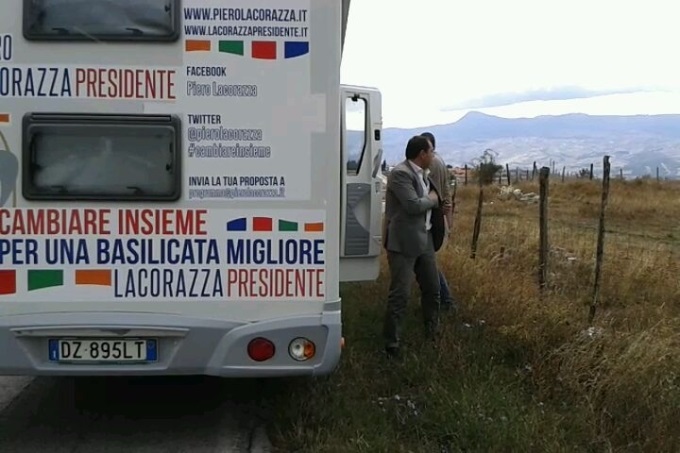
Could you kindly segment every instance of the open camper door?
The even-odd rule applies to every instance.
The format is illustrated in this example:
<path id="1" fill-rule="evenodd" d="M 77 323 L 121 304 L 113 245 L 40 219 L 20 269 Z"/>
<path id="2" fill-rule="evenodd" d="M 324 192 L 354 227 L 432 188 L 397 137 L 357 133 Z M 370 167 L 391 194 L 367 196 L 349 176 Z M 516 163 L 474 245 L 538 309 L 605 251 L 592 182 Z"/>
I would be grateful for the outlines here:
<path id="1" fill-rule="evenodd" d="M 381 96 L 379 90 L 363 87 L 341 86 L 341 101 L 341 157 L 342 161 L 341 198 L 340 281 L 374 280 L 378 277 L 380 268 L 382 209 L 382 180 L 381 167 L 383 156 L 381 137 L 382 120 L 381 113 Z"/>

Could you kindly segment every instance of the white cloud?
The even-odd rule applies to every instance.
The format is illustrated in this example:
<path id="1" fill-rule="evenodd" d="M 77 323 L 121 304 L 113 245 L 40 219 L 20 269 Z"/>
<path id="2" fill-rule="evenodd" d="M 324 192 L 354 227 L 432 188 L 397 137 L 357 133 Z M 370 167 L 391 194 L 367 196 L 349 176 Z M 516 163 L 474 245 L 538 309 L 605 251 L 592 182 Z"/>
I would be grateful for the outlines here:
<path id="1" fill-rule="evenodd" d="M 435 119 L 460 116 L 460 112 L 438 113 L 441 109 L 464 101 L 494 94 L 564 86 L 578 86 L 594 90 L 646 87 L 680 91 L 680 72 L 675 49 L 680 37 L 674 5 L 671 0 L 596 0 L 474 0 L 419 0 L 406 8 L 406 2 L 382 0 L 352 0 L 342 67 L 342 83 L 377 86 L 383 93 L 383 117 L 385 126 L 427 123 Z M 680 111 L 677 94 L 670 103 L 653 94 L 645 94 L 646 98 L 622 95 L 571 101 L 552 101 L 548 103 L 526 103 L 510 109 L 501 106 L 496 111 L 536 111 L 573 109 L 590 113 L 586 109 L 628 112 L 638 107 L 628 102 L 642 102 L 638 108 Z"/>

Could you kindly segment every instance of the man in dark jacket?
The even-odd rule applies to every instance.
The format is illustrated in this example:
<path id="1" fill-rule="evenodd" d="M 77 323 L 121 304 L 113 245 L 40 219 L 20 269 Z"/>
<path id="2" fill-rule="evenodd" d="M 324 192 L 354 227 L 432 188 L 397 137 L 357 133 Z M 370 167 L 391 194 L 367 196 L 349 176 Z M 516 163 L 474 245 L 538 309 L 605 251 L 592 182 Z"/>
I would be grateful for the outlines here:
<path id="1" fill-rule="evenodd" d="M 446 216 L 447 234 L 452 223 L 452 217 L 453 211 L 451 194 L 449 182 L 449 173 L 444 160 L 439 153 L 436 152 L 436 141 L 434 135 L 428 131 L 420 134 L 427 138 L 432 145 L 434 152 L 434 157 L 430 166 L 431 173 L 431 178 L 435 186 L 442 198 L 442 204 L 448 213 Z M 439 269 L 440 295 L 441 302 L 440 306 L 443 311 L 448 311 L 456 308 L 455 303 L 452 297 L 446 278 L 441 269 Z"/>

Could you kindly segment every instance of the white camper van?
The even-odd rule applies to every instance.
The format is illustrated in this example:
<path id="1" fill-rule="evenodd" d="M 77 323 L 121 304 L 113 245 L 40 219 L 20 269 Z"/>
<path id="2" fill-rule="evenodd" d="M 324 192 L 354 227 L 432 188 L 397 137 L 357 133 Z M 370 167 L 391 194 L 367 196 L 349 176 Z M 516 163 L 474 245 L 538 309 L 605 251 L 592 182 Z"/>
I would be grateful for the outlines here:
<path id="1" fill-rule="evenodd" d="M 381 100 L 378 90 L 340 85 L 340 64 L 349 3 L 332 0 L 3 0 L 0 4 L 0 351 L 0 375 L 146 375 L 199 374 L 242 377 L 327 374 L 339 361 L 342 339 L 339 282 L 376 279 L 379 271 L 381 204 L 379 169 L 381 161 Z"/>

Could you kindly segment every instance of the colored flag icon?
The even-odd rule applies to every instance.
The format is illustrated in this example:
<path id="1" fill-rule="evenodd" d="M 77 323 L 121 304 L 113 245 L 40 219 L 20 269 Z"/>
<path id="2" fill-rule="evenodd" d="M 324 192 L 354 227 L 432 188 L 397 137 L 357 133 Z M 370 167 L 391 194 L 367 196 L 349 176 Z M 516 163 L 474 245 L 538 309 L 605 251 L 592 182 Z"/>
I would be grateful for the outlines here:
<path id="1" fill-rule="evenodd" d="M 298 57 L 309 53 L 309 42 L 289 41 L 284 43 L 284 56 L 286 59 Z"/>
<path id="2" fill-rule="evenodd" d="M 227 222 L 226 226 L 226 230 L 229 231 L 246 231 L 247 229 L 247 225 L 246 218 L 238 218 Z"/>
<path id="3" fill-rule="evenodd" d="M 319 222 L 315 223 L 305 223 L 305 231 L 308 232 L 323 232 L 324 230 L 324 223 L 322 222 Z"/>
<path id="4" fill-rule="evenodd" d="M 0 295 L 8 295 L 16 293 L 16 270 L 0 270 Z"/>
<path id="5" fill-rule="evenodd" d="M 253 217 L 253 231 L 266 232 L 271 232 L 273 228 L 273 222 L 272 218 L 264 217 Z"/>
<path id="6" fill-rule="evenodd" d="M 211 51 L 211 42 L 208 40 L 185 40 L 185 51 L 189 52 L 202 51 Z"/>
<path id="7" fill-rule="evenodd" d="M 276 59 L 277 55 L 277 47 L 275 41 L 253 41 L 251 49 L 252 57 L 258 59 Z"/>
<path id="8" fill-rule="evenodd" d="M 218 42 L 218 50 L 219 52 L 242 56 L 245 54 L 245 47 L 243 41 L 231 41 L 223 40 Z"/>
<path id="9" fill-rule="evenodd" d="M 279 220 L 278 225 L 278 230 L 280 231 L 287 232 L 291 232 L 298 231 L 298 223 L 284 220 Z"/>
<path id="10" fill-rule="evenodd" d="M 76 285 L 87 285 L 112 286 L 112 274 L 111 270 L 88 269 L 86 270 L 75 270 L 75 281 Z"/>
<path id="11" fill-rule="evenodd" d="M 63 270 L 28 270 L 28 283 L 27 281 L 28 291 L 32 291 L 42 289 L 59 286 L 62 286 L 64 282 L 63 275 Z"/>

